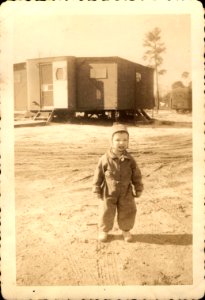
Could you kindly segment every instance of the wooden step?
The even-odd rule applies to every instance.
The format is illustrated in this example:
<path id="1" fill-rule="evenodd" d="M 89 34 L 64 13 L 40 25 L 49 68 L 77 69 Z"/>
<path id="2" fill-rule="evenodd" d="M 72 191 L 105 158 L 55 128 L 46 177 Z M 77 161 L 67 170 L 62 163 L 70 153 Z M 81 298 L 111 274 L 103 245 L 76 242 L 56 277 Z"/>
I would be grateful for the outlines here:
<path id="1" fill-rule="evenodd" d="M 53 116 L 54 110 L 50 111 L 38 111 L 34 117 L 33 120 L 46 120 L 44 121 L 49 122 L 51 121 Z"/>

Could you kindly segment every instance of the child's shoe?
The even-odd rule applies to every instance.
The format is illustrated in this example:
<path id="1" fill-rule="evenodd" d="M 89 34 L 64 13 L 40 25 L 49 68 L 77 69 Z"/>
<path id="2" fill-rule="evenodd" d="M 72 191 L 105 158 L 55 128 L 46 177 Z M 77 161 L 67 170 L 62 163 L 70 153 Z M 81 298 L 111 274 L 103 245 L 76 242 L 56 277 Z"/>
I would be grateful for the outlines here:
<path id="1" fill-rule="evenodd" d="M 108 233 L 106 232 L 102 232 L 104 231 L 100 232 L 98 236 L 98 240 L 102 242 L 106 242 L 108 238 Z"/>
<path id="2" fill-rule="evenodd" d="M 129 231 L 122 231 L 122 235 L 123 235 L 125 241 L 128 242 L 132 242 L 133 238 L 133 237 Z"/>

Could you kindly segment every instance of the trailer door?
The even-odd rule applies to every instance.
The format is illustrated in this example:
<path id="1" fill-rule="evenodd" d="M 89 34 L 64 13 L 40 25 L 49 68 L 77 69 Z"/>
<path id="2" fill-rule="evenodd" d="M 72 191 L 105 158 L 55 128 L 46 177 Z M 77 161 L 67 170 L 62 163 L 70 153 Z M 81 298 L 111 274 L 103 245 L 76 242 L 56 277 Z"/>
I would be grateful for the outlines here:
<path id="1" fill-rule="evenodd" d="M 51 109 L 53 106 L 53 88 L 52 69 L 52 64 L 50 63 L 43 63 L 45 64 L 40 64 L 39 69 L 40 67 L 40 99 L 40 107 L 43 109 Z"/>
<path id="2" fill-rule="evenodd" d="M 57 108 L 68 108 L 68 91 L 67 72 L 67 61 L 57 61 L 53 62 L 53 89 L 54 103 L 54 107 Z"/>

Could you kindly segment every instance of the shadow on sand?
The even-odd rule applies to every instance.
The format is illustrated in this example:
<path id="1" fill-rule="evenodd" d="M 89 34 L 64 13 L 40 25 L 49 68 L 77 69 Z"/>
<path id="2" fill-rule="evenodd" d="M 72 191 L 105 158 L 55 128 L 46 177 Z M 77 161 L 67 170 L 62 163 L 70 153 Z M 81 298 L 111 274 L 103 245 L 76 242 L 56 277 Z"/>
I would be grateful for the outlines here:
<path id="1" fill-rule="evenodd" d="M 133 242 L 131 243 L 136 243 L 136 242 L 152 244 L 165 245 L 191 245 L 192 243 L 192 235 L 190 234 L 144 234 L 140 234 L 138 235 L 133 235 Z M 123 239 L 122 235 L 110 235 L 109 237 L 110 241 L 115 240 L 123 240 Z"/>

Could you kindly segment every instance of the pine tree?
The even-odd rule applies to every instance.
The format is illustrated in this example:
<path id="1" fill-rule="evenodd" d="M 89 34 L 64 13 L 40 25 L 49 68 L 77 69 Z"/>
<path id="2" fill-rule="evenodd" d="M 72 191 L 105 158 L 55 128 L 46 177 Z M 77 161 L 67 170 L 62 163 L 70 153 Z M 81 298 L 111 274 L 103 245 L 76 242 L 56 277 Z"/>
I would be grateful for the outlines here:
<path id="1" fill-rule="evenodd" d="M 143 45 L 147 49 L 143 57 L 144 60 L 148 61 L 148 66 L 152 67 L 155 71 L 156 85 L 156 103 L 157 111 L 159 108 L 159 75 L 163 75 L 167 71 L 165 69 L 161 69 L 159 68 L 162 64 L 163 62 L 162 53 L 165 52 L 166 48 L 163 42 L 161 42 L 161 38 L 160 33 L 161 35 L 161 30 L 157 27 L 153 29 L 154 30 L 149 32 L 145 35 L 145 39 Z"/>

